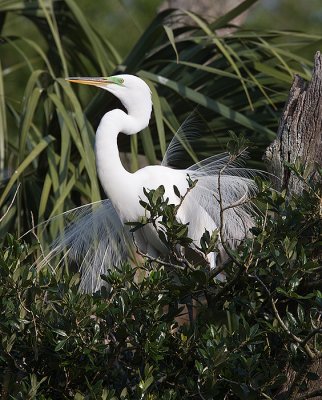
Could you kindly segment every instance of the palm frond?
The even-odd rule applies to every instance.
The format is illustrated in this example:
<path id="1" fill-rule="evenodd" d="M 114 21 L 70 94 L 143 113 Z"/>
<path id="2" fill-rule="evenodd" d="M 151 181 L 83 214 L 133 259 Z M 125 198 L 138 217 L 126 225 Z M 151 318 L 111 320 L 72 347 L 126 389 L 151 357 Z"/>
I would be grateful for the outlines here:
<path id="1" fill-rule="evenodd" d="M 150 163 L 156 163 L 165 155 L 167 146 L 180 125 L 196 107 L 207 127 L 193 147 L 193 157 L 199 160 L 225 151 L 229 137 L 227 132 L 231 130 L 243 134 L 257 145 L 256 149 L 251 151 L 250 167 L 262 167 L 263 150 L 275 135 L 280 113 L 288 93 L 290 83 L 295 73 L 308 78 L 312 63 L 304 56 L 320 45 L 322 37 L 295 32 L 264 31 L 260 32 L 238 29 L 223 36 L 218 35 L 218 29 L 230 27 L 230 20 L 256 1 L 248 0 L 219 20 L 209 24 L 194 14 L 184 13 L 190 16 L 192 22 L 183 26 L 171 24 L 180 11 L 167 10 L 157 15 L 123 61 L 109 38 L 102 38 L 74 0 L 23 1 L 11 0 L 0 3 L 1 37 L 0 118 L 1 216 L 5 213 L 19 183 L 20 188 L 16 203 L 6 217 L 6 230 L 14 230 L 20 227 L 22 233 L 32 227 L 31 213 L 36 223 L 65 210 L 101 199 L 101 190 L 96 176 L 93 146 L 97 124 L 104 113 L 117 105 L 114 98 L 90 88 L 71 88 L 64 78 L 67 73 L 77 76 L 99 76 L 124 72 L 139 75 L 148 81 L 153 95 L 154 107 L 150 127 L 136 138 L 120 137 L 120 150 L 132 154 L 132 170 L 138 168 L 138 154 L 145 154 Z M 53 223 L 53 236 L 61 229 L 59 223 Z M 42 142 L 47 144 L 39 151 Z"/>

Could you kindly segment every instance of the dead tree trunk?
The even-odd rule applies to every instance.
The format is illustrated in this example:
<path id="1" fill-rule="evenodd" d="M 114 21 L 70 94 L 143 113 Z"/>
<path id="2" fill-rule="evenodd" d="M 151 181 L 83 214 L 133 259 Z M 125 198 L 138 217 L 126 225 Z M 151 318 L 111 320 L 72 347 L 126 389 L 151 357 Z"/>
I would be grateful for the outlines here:
<path id="1" fill-rule="evenodd" d="M 202 17 L 211 22 L 220 17 L 229 11 L 241 4 L 243 0 L 198 0 L 199 1 L 191 0 L 164 0 L 160 6 L 158 11 L 162 11 L 169 8 L 182 9 L 190 11 L 202 16 Z M 248 13 L 244 11 L 244 13 L 236 18 L 231 22 L 236 25 L 240 25 L 245 19 Z M 188 22 L 191 23 L 191 20 Z"/>
<path id="2" fill-rule="evenodd" d="M 266 149 L 266 158 L 269 169 L 274 175 L 274 185 L 277 190 L 287 189 L 288 195 L 301 192 L 303 188 L 303 183 L 293 172 L 291 173 L 284 163 L 292 163 L 301 162 L 307 169 L 308 179 L 318 179 L 318 175 L 316 171 L 316 164 L 322 166 L 322 60 L 320 52 L 316 52 L 315 61 L 313 73 L 311 81 L 307 82 L 299 76 L 295 76 L 291 90 L 281 118 L 278 130 L 277 139 Z"/>
<path id="3" fill-rule="evenodd" d="M 292 164 L 301 163 L 304 167 L 306 178 L 310 180 L 320 179 L 316 168 L 322 165 L 322 60 L 320 52 L 316 52 L 315 61 L 311 82 L 307 82 L 299 76 L 295 76 L 290 93 L 281 117 L 276 140 L 266 150 L 266 159 L 269 169 L 273 175 L 273 186 L 279 191 L 286 190 L 288 198 L 293 194 L 301 194 L 306 183 L 287 167 L 287 163 Z M 287 399 L 308 398 L 316 400 L 322 398 L 322 380 L 311 381 L 306 394 L 297 395 L 297 388 L 305 378 L 309 372 L 317 373 L 321 378 L 322 374 L 321 358 L 307 361 L 303 367 L 303 371 L 295 372 L 289 364 L 286 368 L 287 381 L 283 386 L 276 398 L 281 399 Z"/>

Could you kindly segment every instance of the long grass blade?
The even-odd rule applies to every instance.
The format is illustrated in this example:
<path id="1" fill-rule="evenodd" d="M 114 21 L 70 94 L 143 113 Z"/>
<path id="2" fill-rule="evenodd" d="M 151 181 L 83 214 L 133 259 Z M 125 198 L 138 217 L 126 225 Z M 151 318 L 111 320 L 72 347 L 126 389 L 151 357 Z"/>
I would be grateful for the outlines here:
<path id="1" fill-rule="evenodd" d="M 5 157 L 7 138 L 7 121 L 6 112 L 5 97 L 3 77 L 1 61 L 0 62 L 0 182 L 3 174 L 4 174 L 5 164 Z"/>
<path id="2" fill-rule="evenodd" d="M 179 94 L 196 103 L 210 109 L 226 118 L 231 120 L 245 127 L 254 131 L 260 132 L 266 135 L 273 140 L 275 137 L 275 133 L 269 129 L 261 125 L 242 114 L 231 109 L 222 103 L 214 100 L 200 93 L 174 81 L 168 79 L 164 77 L 150 73 L 145 71 L 141 71 L 142 76 L 144 76 L 149 79 L 160 84 L 168 87 L 175 91 Z"/>
<path id="3" fill-rule="evenodd" d="M 49 144 L 55 139 L 51 136 L 45 136 L 38 144 L 28 155 L 21 163 L 18 167 L 14 172 L 5 188 L 5 189 L 0 198 L 0 206 L 2 206 L 5 200 L 11 189 L 20 176 L 25 172 L 27 168 L 38 156 L 44 149 L 49 146 Z"/>

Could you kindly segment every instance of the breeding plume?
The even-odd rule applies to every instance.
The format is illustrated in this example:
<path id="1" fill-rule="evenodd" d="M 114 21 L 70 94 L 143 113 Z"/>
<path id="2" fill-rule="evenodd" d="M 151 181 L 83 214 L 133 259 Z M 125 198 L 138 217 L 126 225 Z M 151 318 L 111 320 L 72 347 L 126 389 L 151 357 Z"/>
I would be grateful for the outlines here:
<path id="1" fill-rule="evenodd" d="M 212 232 L 222 224 L 222 240 L 226 241 L 230 246 L 234 246 L 246 236 L 252 224 L 252 217 L 246 201 L 253 190 L 252 180 L 243 176 L 241 169 L 229 162 L 229 154 L 211 157 L 186 169 L 175 169 L 168 167 L 176 157 L 180 142 L 176 135 L 170 144 L 161 165 L 147 166 L 134 173 L 128 172 L 122 165 L 117 144 L 117 138 L 120 133 L 128 135 L 136 134 L 148 125 L 152 109 L 151 93 L 147 84 L 140 78 L 130 75 L 119 75 L 110 77 L 90 78 L 86 77 L 67 78 L 71 82 L 96 86 L 111 93 L 121 101 L 127 111 L 116 109 L 105 113 L 97 129 L 95 147 L 97 174 L 108 199 L 93 205 L 87 205 L 73 211 L 75 222 L 68 227 L 64 235 L 57 239 L 49 256 L 49 259 L 66 248 L 65 254 L 79 262 L 82 275 L 81 289 L 90 292 L 98 290 L 102 283 L 100 276 L 110 268 L 125 260 L 135 248 L 125 223 L 139 220 L 145 213 L 138 200 L 145 198 L 143 188 L 151 190 L 163 185 L 165 189 L 165 198 L 169 198 L 169 203 L 178 204 L 179 198 L 174 192 L 173 186 L 177 187 L 182 195 L 186 193 L 188 188 L 187 175 L 193 180 L 197 180 L 196 186 L 187 194 L 178 211 L 177 218 L 183 223 L 188 223 L 188 235 L 195 241 L 191 246 L 198 245 L 205 230 Z M 148 224 L 134 233 L 134 240 L 140 251 L 154 257 L 167 258 L 168 249 L 159 238 L 152 224 Z M 209 263 L 213 269 L 216 265 L 216 253 L 209 255 Z M 219 210 L 224 210 L 221 219 Z"/>

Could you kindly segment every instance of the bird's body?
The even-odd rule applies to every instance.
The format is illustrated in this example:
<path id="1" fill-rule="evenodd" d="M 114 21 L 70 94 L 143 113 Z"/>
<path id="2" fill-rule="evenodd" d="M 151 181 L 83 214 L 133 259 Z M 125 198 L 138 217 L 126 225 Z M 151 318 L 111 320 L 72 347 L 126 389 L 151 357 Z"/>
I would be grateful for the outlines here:
<path id="1" fill-rule="evenodd" d="M 120 159 L 117 143 L 118 133 L 132 134 L 144 129 L 149 123 L 152 107 L 150 90 L 144 81 L 136 77 L 130 76 L 120 77 L 131 86 L 136 86 L 136 92 L 132 94 L 132 99 L 127 98 L 122 100 L 129 113 L 126 113 L 119 109 L 112 110 L 104 115 L 97 130 L 95 147 L 97 170 L 100 181 L 107 196 L 111 201 L 122 223 L 138 221 L 145 212 L 138 200 L 145 198 L 143 188 L 148 190 L 156 189 L 163 184 L 165 191 L 165 196 L 171 204 L 178 204 L 180 200 L 173 190 L 173 186 L 176 186 L 181 194 L 185 194 L 188 188 L 187 171 L 173 169 L 166 166 L 158 165 L 145 167 L 134 173 L 130 173 L 124 168 Z M 213 231 L 216 227 L 212 219 L 206 218 L 204 210 L 194 203 L 194 210 L 188 210 L 190 203 L 187 198 L 182 204 L 178 212 L 178 217 L 182 223 L 189 223 L 189 236 L 197 241 L 206 230 Z M 166 255 L 167 250 L 152 226 L 149 225 L 134 235 L 141 252 L 145 252 L 152 256 Z M 195 215 L 200 222 L 192 221 Z"/>
<path id="2" fill-rule="evenodd" d="M 252 181 L 240 175 L 235 165 L 229 165 L 229 157 L 225 155 L 211 158 L 184 170 L 170 168 L 166 165 L 148 166 L 133 173 L 128 172 L 121 163 L 117 142 L 118 133 L 130 135 L 135 134 L 145 128 L 149 124 L 152 108 L 151 93 L 147 84 L 139 78 L 131 75 L 121 75 L 108 78 L 68 78 L 72 82 L 94 85 L 109 91 L 121 100 L 128 113 L 118 109 L 107 112 L 102 119 L 96 133 L 95 149 L 98 177 L 109 200 L 102 203 L 94 213 L 92 208 L 85 208 L 81 211 L 77 221 L 67 229 L 67 233 L 55 243 L 51 255 L 55 254 L 65 247 L 69 248 L 68 253 L 74 258 L 81 260 L 83 274 L 82 289 L 88 291 L 96 291 L 101 285 L 100 274 L 120 261 L 128 254 L 125 248 L 132 245 L 125 223 L 138 221 L 146 212 L 138 201 L 145 198 L 143 189 L 151 190 L 163 185 L 165 189 L 165 198 L 169 198 L 169 203 L 178 204 L 180 200 L 172 187 L 177 186 L 182 196 L 186 193 L 188 188 L 187 173 L 193 179 L 197 180 L 197 184 L 186 196 L 179 208 L 177 218 L 183 223 L 188 223 L 188 234 L 197 246 L 205 230 L 211 232 L 223 224 L 221 231 L 225 236 L 225 240 L 233 246 L 245 237 L 252 224 L 252 217 L 244 201 L 249 195 L 253 187 Z M 154 257 L 166 257 L 168 249 L 160 239 L 153 226 L 149 224 L 135 232 L 135 243 L 142 252 Z M 215 267 L 216 253 L 209 256 L 211 267 Z M 225 207 L 225 222 L 219 212 Z M 221 192 L 221 200 L 217 199 L 219 188 Z"/>
<path id="3" fill-rule="evenodd" d="M 138 201 L 145 198 L 143 188 L 148 190 L 155 189 L 162 185 L 165 187 L 165 198 L 169 198 L 169 203 L 174 204 L 178 204 L 180 200 L 173 190 L 173 186 L 176 186 L 181 194 L 185 194 L 188 189 L 187 174 L 186 170 L 177 170 L 161 165 L 147 166 L 133 173 L 128 172 L 122 165 L 117 147 L 117 139 L 118 133 L 123 131 L 122 122 L 128 118 L 127 114 L 120 110 L 113 110 L 104 116 L 98 128 L 96 138 L 96 158 L 98 175 L 103 188 L 107 196 L 112 203 L 122 223 L 137 221 L 144 215 L 145 211 Z M 196 240 L 200 238 L 205 229 L 211 231 L 217 228 L 208 217 L 208 224 L 205 217 L 203 218 L 203 209 L 198 210 L 196 203 L 193 212 L 188 212 L 189 201 L 184 201 L 181 206 L 178 212 L 178 217 L 182 223 L 189 223 L 189 236 Z M 159 256 L 160 254 L 164 256 L 167 251 L 166 247 L 160 240 L 155 230 L 152 226 L 149 225 L 142 230 L 134 235 L 141 251 L 155 257 Z M 197 216 L 199 223 L 190 223 L 194 216 Z M 202 232 L 196 232 L 197 225 L 202 227 Z"/>
<path id="4" fill-rule="evenodd" d="M 155 189 L 161 185 L 165 185 L 165 189 L 171 188 L 176 184 L 180 189 L 185 190 L 187 186 L 186 176 L 183 170 L 175 170 L 168 167 L 158 165 L 145 167 L 134 173 L 130 173 L 123 167 L 117 146 L 117 136 L 122 130 L 122 124 L 119 123 L 120 117 L 127 118 L 127 114 L 120 110 L 113 110 L 104 116 L 97 130 L 95 147 L 97 170 L 100 181 L 105 192 L 108 197 L 112 202 L 119 215 L 122 222 L 133 221 L 137 221 L 142 214 L 142 208 L 139 203 L 139 198 L 144 198 L 143 188 L 150 189 Z M 172 203 L 179 199 L 174 194 L 173 190 L 167 190 L 166 195 Z M 118 121 L 117 128 L 114 123 L 116 115 Z"/>

